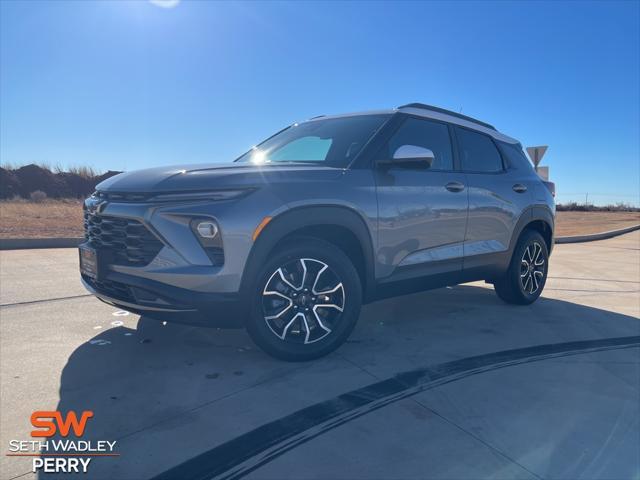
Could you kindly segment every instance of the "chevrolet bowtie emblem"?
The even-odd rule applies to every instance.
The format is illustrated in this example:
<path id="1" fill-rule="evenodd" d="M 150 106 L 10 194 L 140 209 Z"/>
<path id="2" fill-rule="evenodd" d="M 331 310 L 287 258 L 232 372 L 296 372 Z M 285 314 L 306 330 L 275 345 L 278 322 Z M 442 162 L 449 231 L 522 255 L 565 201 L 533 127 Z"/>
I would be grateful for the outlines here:
<path id="1" fill-rule="evenodd" d="M 107 205 L 107 201 L 102 201 L 89 203 L 87 206 L 87 210 L 92 214 L 95 214 L 103 212 Z"/>

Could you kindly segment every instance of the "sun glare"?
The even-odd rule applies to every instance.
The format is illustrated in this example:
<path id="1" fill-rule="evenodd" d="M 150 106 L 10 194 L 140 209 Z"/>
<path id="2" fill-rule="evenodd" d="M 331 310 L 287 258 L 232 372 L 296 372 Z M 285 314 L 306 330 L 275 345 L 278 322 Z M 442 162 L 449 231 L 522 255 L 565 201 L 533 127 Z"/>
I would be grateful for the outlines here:
<path id="1" fill-rule="evenodd" d="M 261 164 L 265 163 L 266 159 L 266 154 L 265 152 L 258 149 L 254 149 L 254 151 L 252 154 L 251 158 L 251 162 L 257 164 Z"/>

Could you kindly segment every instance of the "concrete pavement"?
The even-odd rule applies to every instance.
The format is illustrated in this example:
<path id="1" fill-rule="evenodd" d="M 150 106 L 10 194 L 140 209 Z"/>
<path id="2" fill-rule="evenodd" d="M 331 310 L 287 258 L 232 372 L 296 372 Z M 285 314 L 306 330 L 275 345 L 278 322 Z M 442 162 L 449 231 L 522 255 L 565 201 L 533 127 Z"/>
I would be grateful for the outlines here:
<path id="1" fill-rule="evenodd" d="M 145 478 L 165 474 L 184 477 L 200 472 L 244 475 L 254 478 L 631 478 L 640 472 L 640 350 L 633 339 L 612 342 L 614 338 L 640 336 L 640 231 L 601 242 L 555 246 L 549 279 L 542 299 L 529 307 L 503 305 L 487 284 L 476 283 L 390 299 L 366 306 L 349 342 L 329 357 L 301 365 L 275 361 L 258 350 L 243 331 L 226 331 L 163 324 L 120 312 L 85 295 L 77 275 L 77 254 L 74 250 L 0 251 L 0 446 L 6 451 L 10 439 L 31 440 L 29 417 L 34 410 L 94 410 L 87 428 L 87 438 L 116 440 L 120 457 L 92 459 L 89 478 Z M 31 459 L 2 456 L 0 478 L 31 478 Z"/>

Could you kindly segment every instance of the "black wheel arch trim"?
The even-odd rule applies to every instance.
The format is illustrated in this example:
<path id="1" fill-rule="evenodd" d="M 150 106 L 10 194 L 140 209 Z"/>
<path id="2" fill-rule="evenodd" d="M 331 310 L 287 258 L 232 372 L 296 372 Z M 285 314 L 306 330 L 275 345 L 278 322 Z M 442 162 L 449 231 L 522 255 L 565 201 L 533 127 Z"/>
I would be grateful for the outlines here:
<path id="1" fill-rule="evenodd" d="M 550 208 L 545 205 L 533 205 L 525 209 L 520 216 L 512 234 L 508 251 L 511 257 L 516 247 L 517 242 L 524 230 L 533 222 L 540 221 L 544 222 L 550 230 L 551 234 L 551 239 L 548 253 L 550 254 L 553 247 L 555 221 L 554 216 Z"/>
<path id="2" fill-rule="evenodd" d="M 272 219 L 263 230 L 255 242 L 248 257 L 242 276 L 240 290 L 243 294 L 243 298 L 248 298 L 252 278 L 256 278 L 259 269 L 268 255 L 278 244 L 281 240 L 293 232 L 304 228 L 325 225 L 337 226 L 348 229 L 355 237 L 359 243 L 364 258 L 363 287 L 363 299 L 369 298 L 373 292 L 374 280 L 374 265 L 373 242 L 370 231 L 360 213 L 346 206 L 332 205 L 321 206 L 305 206 L 292 208 L 281 213 Z"/>

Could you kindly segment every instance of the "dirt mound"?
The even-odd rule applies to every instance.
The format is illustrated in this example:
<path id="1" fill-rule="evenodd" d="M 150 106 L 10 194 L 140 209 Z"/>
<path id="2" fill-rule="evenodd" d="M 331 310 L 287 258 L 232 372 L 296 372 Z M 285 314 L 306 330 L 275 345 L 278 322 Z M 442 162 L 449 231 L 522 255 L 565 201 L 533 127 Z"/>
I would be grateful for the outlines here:
<path id="1" fill-rule="evenodd" d="M 5 199 L 12 198 L 20 193 L 20 183 L 17 177 L 13 172 L 3 168 L 0 168 L 0 198 Z"/>
<path id="2" fill-rule="evenodd" d="M 84 177 L 75 173 L 66 172 L 62 172 L 57 175 L 66 185 L 68 191 L 72 193 L 72 196 L 79 198 L 84 198 L 88 196 L 93 192 L 94 180 L 91 178 Z"/>
<path id="3" fill-rule="evenodd" d="M 48 197 L 59 198 L 72 196 L 71 192 L 68 188 L 64 180 L 47 169 L 41 167 L 34 164 L 30 164 L 15 170 L 15 174 L 20 183 L 20 195 L 25 198 L 29 198 L 30 193 L 39 190 L 45 192 Z"/>
<path id="4" fill-rule="evenodd" d="M 109 171 L 100 175 L 93 176 L 75 172 L 66 172 L 54 173 L 47 169 L 34 164 L 30 164 L 14 170 L 0 168 L 0 198 L 11 198 L 16 195 L 29 199 L 31 192 L 42 191 L 50 198 L 84 198 L 88 196 L 94 191 L 96 184 L 121 172 Z"/>

